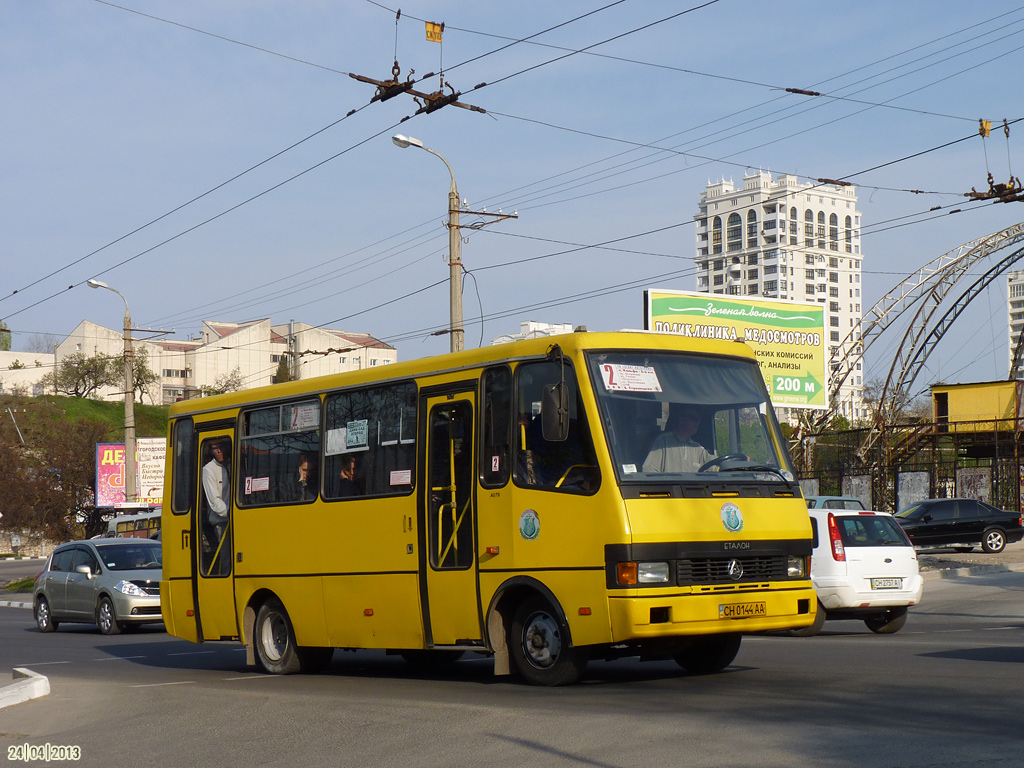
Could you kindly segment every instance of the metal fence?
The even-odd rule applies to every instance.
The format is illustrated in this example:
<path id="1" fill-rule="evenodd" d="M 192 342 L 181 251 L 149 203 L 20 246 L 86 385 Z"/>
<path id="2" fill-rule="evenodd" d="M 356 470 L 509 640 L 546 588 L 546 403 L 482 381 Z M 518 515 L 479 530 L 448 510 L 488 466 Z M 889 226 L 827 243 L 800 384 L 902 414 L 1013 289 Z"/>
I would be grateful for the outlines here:
<path id="1" fill-rule="evenodd" d="M 860 450 L 868 435 L 868 429 L 822 432 L 804 437 L 802 445 L 803 466 L 797 468 L 800 481 L 807 495 L 842 495 L 859 497 L 873 509 L 894 511 L 923 498 L 969 497 L 983 500 L 1005 509 L 1021 510 L 1022 472 L 1021 424 L 1014 419 L 992 421 L 945 423 L 919 423 L 887 427 L 863 456 Z"/>

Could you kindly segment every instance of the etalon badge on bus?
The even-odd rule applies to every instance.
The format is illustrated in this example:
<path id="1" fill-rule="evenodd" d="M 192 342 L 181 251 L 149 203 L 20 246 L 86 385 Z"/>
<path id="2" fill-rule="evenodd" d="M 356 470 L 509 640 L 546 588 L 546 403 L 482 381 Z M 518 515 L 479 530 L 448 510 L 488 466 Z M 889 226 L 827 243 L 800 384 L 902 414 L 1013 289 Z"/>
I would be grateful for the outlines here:
<path id="1" fill-rule="evenodd" d="M 539 517 L 535 511 L 531 509 L 527 509 L 521 515 L 519 519 L 519 531 L 523 539 L 528 540 L 533 540 L 538 537 L 540 524 Z"/>
<path id="2" fill-rule="evenodd" d="M 732 503 L 725 503 L 721 509 L 721 517 L 724 527 L 729 531 L 733 533 L 741 531 L 744 525 L 742 513 L 738 506 Z"/>

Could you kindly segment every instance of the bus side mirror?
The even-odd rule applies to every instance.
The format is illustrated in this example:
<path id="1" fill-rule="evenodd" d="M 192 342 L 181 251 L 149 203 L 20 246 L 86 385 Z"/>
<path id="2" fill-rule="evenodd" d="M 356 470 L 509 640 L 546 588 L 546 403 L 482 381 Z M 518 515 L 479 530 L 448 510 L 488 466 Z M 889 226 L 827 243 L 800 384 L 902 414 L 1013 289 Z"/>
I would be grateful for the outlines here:
<path id="1" fill-rule="evenodd" d="M 563 383 L 555 383 L 544 387 L 542 399 L 541 417 L 542 423 L 542 435 L 545 441 L 554 442 L 564 441 L 568 438 L 569 424 L 569 408 L 568 387 Z"/>

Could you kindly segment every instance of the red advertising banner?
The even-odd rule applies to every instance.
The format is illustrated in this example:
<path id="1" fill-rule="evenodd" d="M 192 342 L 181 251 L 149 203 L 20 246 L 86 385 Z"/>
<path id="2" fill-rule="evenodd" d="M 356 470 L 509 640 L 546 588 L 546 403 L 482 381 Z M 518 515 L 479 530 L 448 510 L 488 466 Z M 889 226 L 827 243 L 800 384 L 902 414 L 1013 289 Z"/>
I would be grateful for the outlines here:
<path id="1" fill-rule="evenodd" d="M 162 504 L 163 490 L 163 471 L 166 448 L 164 438 L 138 438 L 137 443 L 136 458 L 138 502 L 129 506 L 126 502 L 125 485 L 125 448 L 123 443 L 99 443 L 96 447 L 96 474 L 95 507 L 100 508 L 118 508 L 144 506 L 157 506 Z"/>
<path id="2" fill-rule="evenodd" d="M 125 503 L 125 447 L 123 443 L 99 443 L 96 447 L 96 474 L 95 507 L 100 508 L 112 508 Z"/>

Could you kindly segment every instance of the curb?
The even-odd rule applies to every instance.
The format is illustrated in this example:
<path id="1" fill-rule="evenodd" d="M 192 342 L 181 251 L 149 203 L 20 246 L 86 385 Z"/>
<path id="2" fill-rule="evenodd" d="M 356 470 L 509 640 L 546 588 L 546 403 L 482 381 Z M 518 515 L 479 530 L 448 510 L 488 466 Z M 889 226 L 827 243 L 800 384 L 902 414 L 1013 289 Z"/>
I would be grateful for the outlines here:
<path id="1" fill-rule="evenodd" d="M 6 607 L 30 609 L 33 607 L 33 603 L 29 602 L 6 600 L 0 600 L 0 607 Z"/>
<path id="2" fill-rule="evenodd" d="M 0 688 L 0 709 L 50 694 L 49 678 L 25 668 L 13 668 L 12 675 L 14 682 Z"/>
<path id="3" fill-rule="evenodd" d="M 1013 572 L 1024 572 L 1024 563 L 1014 563 L 1010 564 L 988 565 L 978 565 L 966 567 L 931 570 L 921 572 L 922 578 L 927 581 L 932 580 L 981 575 L 990 573 Z"/>

